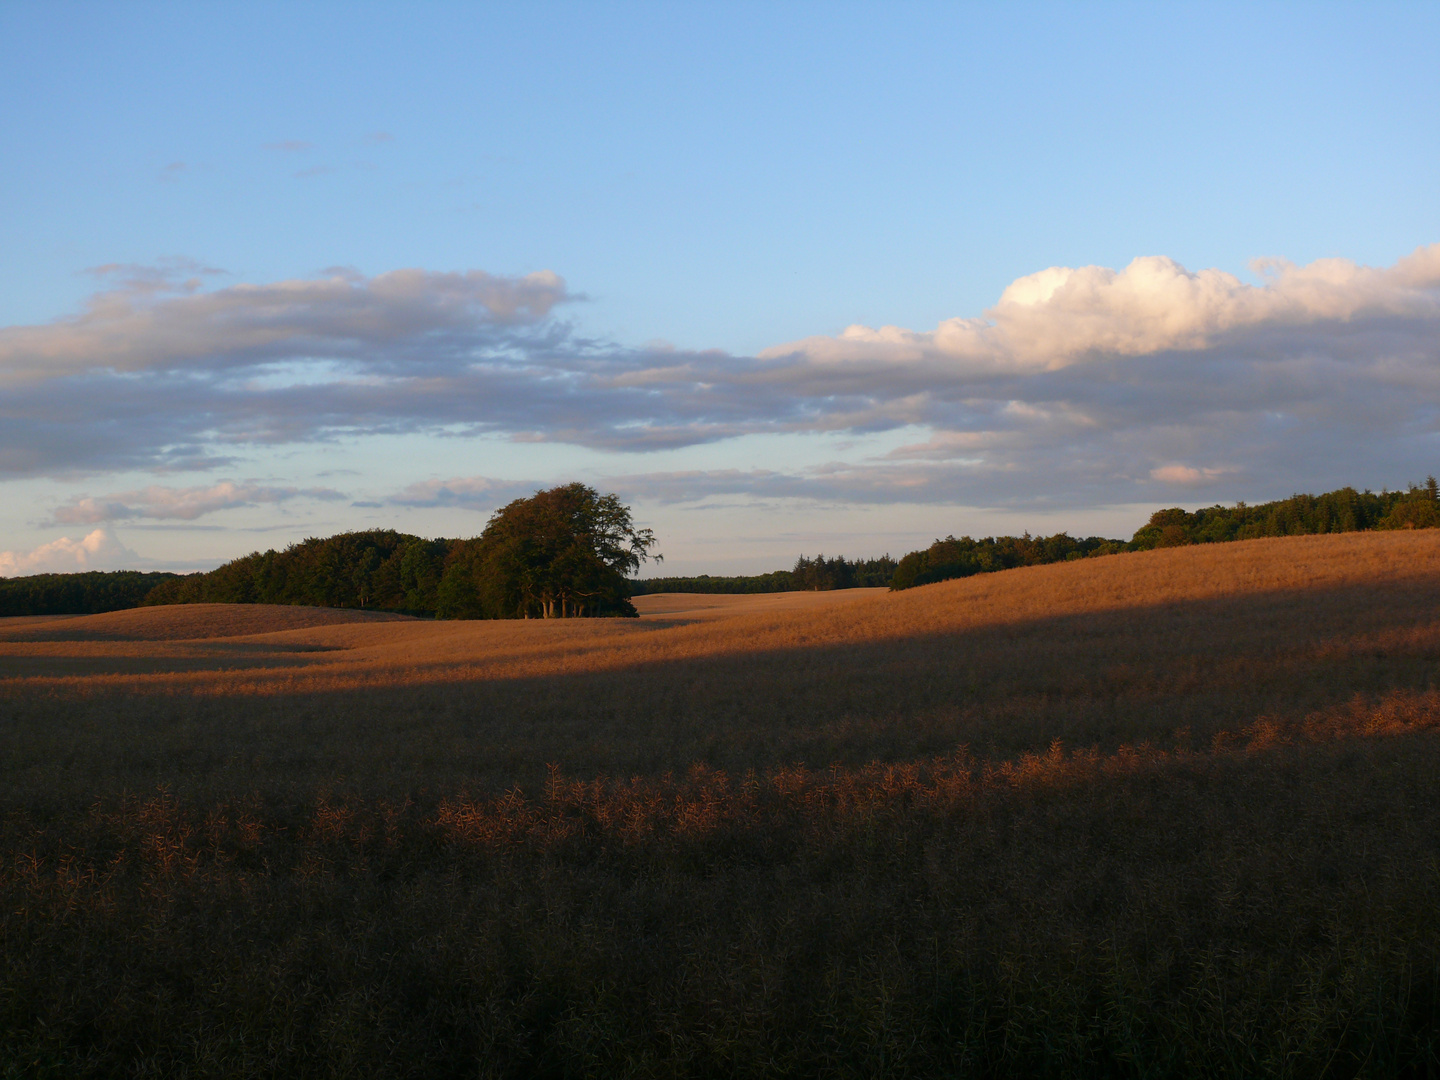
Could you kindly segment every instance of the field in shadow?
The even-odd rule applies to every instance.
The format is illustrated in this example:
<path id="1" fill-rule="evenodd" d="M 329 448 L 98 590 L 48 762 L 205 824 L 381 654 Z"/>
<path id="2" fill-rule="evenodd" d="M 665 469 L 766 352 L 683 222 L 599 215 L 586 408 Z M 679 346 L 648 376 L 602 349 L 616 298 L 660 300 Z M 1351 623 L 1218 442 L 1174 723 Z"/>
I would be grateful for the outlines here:
<path id="1" fill-rule="evenodd" d="M 204 795 L 244 793 L 273 785 L 348 784 L 365 792 L 398 794 L 415 787 L 537 791 L 552 763 L 571 775 L 656 775 L 698 763 L 736 773 L 802 763 L 817 767 L 944 756 L 961 746 L 984 758 L 1006 758 L 1047 748 L 1053 741 L 1110 751 L 1127 742 L 1198 748 L 1261 717 L 1293 719 L 1361 697 L 1374 701 L 1393 691 L 1430 691 L 1440 675 L 1440 594 L 1384 583 L 1253 594 L 1016 621 L 1007 624 L 870 641 L 815 644 L 796 642 L 748 652 L 628 659 L 596 669 L 470 678 L 451 662 L 415 659 L 392 681 L 361 682 L 347 666 L 330 676 L 330 661 L 347 650 L 307 640 L 168 643 L 155 655 L 70 655 L 56 642 L 50 655 L 5 658 L 6 673 L 23 676 L 63 667 L 71 677 L 28 696 L 12 692 L 0 743 L 11 766 L 12 790 L 22 802 L 74 786 L 85 795 L 158 786 Z M 87 667 L 98 673 L 190 673 L 189 681 L 75 679 Z M 68 779 L 57 784 L 50 764 L 65 759 Z"/>

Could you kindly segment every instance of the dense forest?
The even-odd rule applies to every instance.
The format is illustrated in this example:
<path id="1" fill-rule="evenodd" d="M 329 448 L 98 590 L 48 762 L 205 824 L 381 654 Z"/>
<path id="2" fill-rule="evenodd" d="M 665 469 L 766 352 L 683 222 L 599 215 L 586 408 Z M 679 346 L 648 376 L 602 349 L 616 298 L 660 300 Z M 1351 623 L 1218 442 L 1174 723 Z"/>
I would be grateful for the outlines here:
<path id="1" fill-rule="evenodd" d="M 1216 506 L 1189 512 L 1176 508 L 1159 511 L 1136 533 L 1128 547 L 1132 551 L 1194 543 L 1207 543 L 1293 535 L 1413 528 L 1440 527 L 1440 506 L 1435 477 L 1428 477 L 1425 486 L 1412 486 L 1404 492 L 1360 492 L 1348 487 L 1317 496 L 1305 494 L 1251 507 L 1242 502 L 1232 507 Z"/>
<path id="2" fill-rule="evenodd" d="M 740 594 L 816 590 L 821 591 L 862 587 L 890 587 L 897 564 L 889 555 L 871 559 L 848 560 L 843 557 L 828 558 L 821 553 L 813 558 L 801 555 L 792 569 L 775 571 L 761 575 L 720 577 L 711 576 L 650 578 L 632 582 L 632 595 L 685 592 Z"/>
<path id="3" fill-rule="evenodd" d="M 0 616 L 18 616 L 72 614 L 94 614 L 136 607 L 158 586 L 178 577 L 171 573 L 128 571 L 101 572 L 90 571 L 64 574 L 40 574 L 0 580 Z"/>
<path id="4" fill-rule="evenodd" d="M 898 590 L 976 574 L 1121 552 L 1130 549 L 1126 542 L 1095 537 L 1076 539 L 1063 532 L 1050 537 L 1041 538 L 1005 536 L 979 539 L 949 536 L 932 544 L 929 549 L 909 553 L 901 559 L 890 583 L 891 589 Z"/>
<path id="5" fill-rule="evenodd" d="M 632 578 L 656 541 L 649 530 L 635 530 L 628 507 L 581 484 L 564 485 L 509 504 L 494 515 L 480 538 L 426 539 L 388 529 L 308 539 L 279 551 L 256 552 L 205 573 L 185 575 L 131 571 L 48 574 L 0 580 L 0 615 L 88 614 L 146 605 L 204 602 L 294 604 L 393 611 L 442 618 L 493 618 L 634 615 L 629 596 L 665 592 L 756 593 L 886 586 L 898 590 L 973 574 L 1162 547 L 1317 533 L 1440 527 L 1440 492 L 1432 476 L 1425 485 L 1378 493 L 1345 488 L 1320 495 L 1303 494 L 1264 504 L 1160 509 L 1128 541 L 1100 538 L 1005 536 L 978 539 L 949 536 L 896 561 L 889 556 L 869 559 L 801 555 L 792 568 L 754 576 Z"/>
<path id="6" fill-rule="evenodd" d="M 373 530 L 305 540 L 278 551 L 255 552 L 208 572 L 177 577 L 158 585 L 145 599 L 145 604 L 208 603 L 261 603 L 373 609 L 435 615 L 438 591 L 449 558 L 465 541 L 423 538 L 390 530 Z"/>

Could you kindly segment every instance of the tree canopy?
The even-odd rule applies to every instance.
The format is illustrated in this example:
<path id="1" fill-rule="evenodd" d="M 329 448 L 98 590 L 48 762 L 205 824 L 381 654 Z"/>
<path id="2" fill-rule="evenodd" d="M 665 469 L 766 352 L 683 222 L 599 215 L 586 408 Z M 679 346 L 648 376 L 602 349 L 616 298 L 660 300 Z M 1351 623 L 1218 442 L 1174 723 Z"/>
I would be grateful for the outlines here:
<path id="1" fill-rule="evenodd" d="M 159 572 L 124 571 L 86 571 L 66 574 L 40 574 L 0 580 L 0 616 L 20 616 L 66 614 L 93 614 L 136 607 L 158 586 L 179 578 L 175 574 Z"/>
<path id="2" fill-rule="evenodd" d="M 614 494 L 603 495 L 578 482 L 542 491 L 529 498 L 517 499 L 495 513 L 479 539 L 465 544 L 453 557 L 438 590 L 437 616 L 455 618 L 543 618 L 597 616 L 635 616 L 627 578 L 649 559 L 655 540 L 652 530 L 635 528 L 630 511 Z"/>
<path id="3" fill-rule="evenodd" d="M 1232 507 L 1218 505 L 1189 512 L 1177 507 L 1157 511 L 1146 525 L 1136 532 L 1128 547 L 1132 550 L 1292 535 L 1434 527 L 1440 526 L 1440 505 L 1437 501 L 1437 482 L 1430 476 L 1424 486 L 1410 485 L 1405 491 L 1359 492 L 1349 486 L 1319 495 L 1297 494 L 1287 499 L 1251 506 L 1241 502 Z"/>
<path id="4" fill-rule="evenodd" d="M 389 530 L 372 530 L 304 540 L 278 551 L 255 552 L 205 573 L 175 577 L 159 585 L 145 599 L 145 604 L 204 603 L 266 603 L 388 610 L 420 615 L 434 614 L 437 589 L 448 558 L 458 541 L 426 539 Z"/>

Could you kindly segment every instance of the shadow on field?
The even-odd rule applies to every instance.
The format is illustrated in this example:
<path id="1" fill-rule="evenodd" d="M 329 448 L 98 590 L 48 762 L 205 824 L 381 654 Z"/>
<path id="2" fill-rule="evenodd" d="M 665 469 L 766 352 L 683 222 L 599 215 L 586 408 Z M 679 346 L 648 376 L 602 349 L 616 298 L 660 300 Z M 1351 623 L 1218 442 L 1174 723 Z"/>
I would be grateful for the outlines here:
<path id="1" fill-rule="evenodd" d="M 808 644 L 515 678 L 468 680 L 452 665 L 416 663 L 401 672 L 404 683 L 277 691 L 246 671 L 229 672 L 200 686 L 76 683 L 37 694 L 18 681 L 5 688 L 0 750 L 16 767 L 15 799 L 40 786 L 60 799 L 155 787 L 218 793 L 328 784 L 380 792 L 537 789 L 550 762 L 574 777 L 655 775 L 699 762 L 734 773 L 798 762 L 818 767 L 947 755 L 964 743 L 980 757 L 1006 757 L 1062 742 L 1105 749 L 1141 741 L 1198 746 L 1263 716 L 1296 717 L 1362 696 L 1433 688 L 1440 654 L 1439 588 L 1410 585 L 1291 590 L 1013 622 L 950 633 L 925 633 L 861 642 Z M 216 644 L 211 665 L 219 670 L 245 657 L 246 643 Z M 115 658 L 113 670 L 146 670 L 151 658 Z M 304 664 L 267 644 L 264 664 Z"/>
<path id="2" fill-rule="evenodd" d="M 741 619 L 718 630 L 536 625 L 435 634 L 351 635 L 364 649 L 288 658 L 295 668 L 256 667 L 255 642 L 174 643 L 209 673 L 22 679 L 0 654 L 0 1023 L 0 1075 L 417 1076 L 1436 1076 L 1440 1065 L 1440 800 L 1440 694 L 1432 693 L 1440 650 L 1436 583 L 1300 589 L 908 634 L 926 597 L 797 624 Z M 950 754 L 963 742 L 981 759 L 1047 750 L 1052 740 L 1106 750 L 1147 740 L 1200 753 L 1038 753 L 1008 769 Z M 131 643 L 97 659 L 117 665 L 165 659 L 158 643 Z M 522 677 L 474 677 L 492 645 L 491 671 L 512 660 L 553 670 Z M 98 660 L 77 646 L 17 646 L 83 661 Z M 662 641 L 672 656 L 625 664 Z"/>

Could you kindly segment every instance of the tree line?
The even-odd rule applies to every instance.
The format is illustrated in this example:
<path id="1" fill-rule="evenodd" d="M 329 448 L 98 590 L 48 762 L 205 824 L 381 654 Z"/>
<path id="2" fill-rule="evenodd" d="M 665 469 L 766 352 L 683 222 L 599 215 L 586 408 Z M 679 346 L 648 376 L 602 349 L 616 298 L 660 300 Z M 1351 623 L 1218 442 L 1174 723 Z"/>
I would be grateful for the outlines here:
<path id="1" fill-rule="evenodd" d="M 952 535 L 937 541 L 927 549 L 906 554 L 900 561 L 890 583 L 891 590 L 901 590 L 921 585 L 977 574 L 1109 554 L 1130 549 L 1125 542 L 1095 537 L 1076 539 L 1063 532 L 1050 537 L 1032 537 L 1027 533 L 1020 537 L 1011 536 L 989 537 L 977 540 L 967 536 L 957 538 Z"/>
<path id="2" fill-rule="evenodd" d="M 823 591 L 861 587 L 889 587 L 898 563 L 887 554 L 878 558 L 849 560 L 843 557 L 830 557 L 820 554 L 812 558 L 801 554 L 792 569 L 751 576 L 710 576 L 651 578 L 632 582 L 633 595 L 684 592 L 743 594 L 797 591 Z"/>
<path id="3" fill-rule="evenodd" d="M 75 614 L 95 614 L 138 607 L 156 587 L 178 577 L 174 573 L 129 571 L 89 571 L 73 573 L 40 574 L 0 580 L 0 616 L 17 616 Z"/>
<path id="4" fill-rule="evenodd" d="M 1409 485 L 1405 491 L 1360 491 L 1347 487 L 1320 495 L 1298 494 L 1284 500 L 1251 506 L 1241 502 L 1230 508 L 1218 505 L 1189 512 L 1176 508 L 1158 511 L 1133 537 L 1129 549 L 1138 550 L 1198 543 L 1208 543 L 1292 535 L 1440 527 L 1440 505 L 1435 477 L 1431 476 L 1424 485 Z"/>
<path id="5" fill-rule="evenodd" d="M 481 536 L 468 539 L 428 539 L 391 530 L 371 530 L 303 540 L 280 551 L 255 552 L 206 573 L 184 575 L 130 571 L 38 575 L 0 580 L 0 615 L 90 614 L 145 605 L 188 603 L 268 603 L 382 610 L 449 619 L 635 616 L 632 595 L 672 592 L 750 593 L 880 587 L 898 590 L 979 573 L 1164 547 L 1316 533 L 1440 527 L 1440 492 L 1434 478 L 1400 491 L 1357 491 L 1350 487 L 1261 504 L 1160 509 L 1128 540 L 1051 536 L 947 537 L 899 559 L 800 556 L 791 569 L 749 576 L 632 579 L 656 543 L 652 531 L 636 529 L 627 506 L 582 484 L 569 484 L 514 501 L 494 514 Z"/>
<path id="6" fill-rule="evenodd" d="M 900 560 L 890 585 L 893 590 L 1006 569 L 1166 547 L 1296 535 L 1358 531 L 1440 527 L 1440 486 L 1432 475 L 1424 485 L 1409 485 L 1405 491 L 1362 492 L 1348 486 L 1322 495 L 1296 494 L 1287 499 L 1251 506 L 1241 502 L 1232 507 L 1217 505 L 1191 512 L 1177 507 L 1156 511 L 1128 542 L 1095 537 L 1076 539 L 1063 532 L 1050 537 L 1006 536 L 979 539 L 949 536 L 924 550 L 909 553 Z"/>

